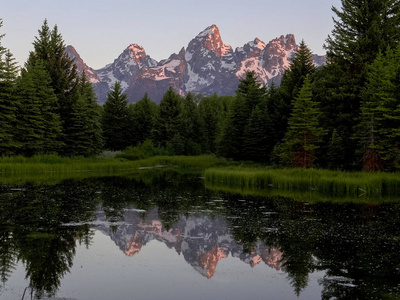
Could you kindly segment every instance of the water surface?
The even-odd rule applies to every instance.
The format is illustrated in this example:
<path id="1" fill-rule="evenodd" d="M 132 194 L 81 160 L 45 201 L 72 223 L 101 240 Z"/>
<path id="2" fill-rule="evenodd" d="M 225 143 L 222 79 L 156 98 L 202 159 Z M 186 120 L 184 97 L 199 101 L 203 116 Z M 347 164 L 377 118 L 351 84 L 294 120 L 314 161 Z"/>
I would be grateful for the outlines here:
<path id="1" fill-rule="evenodd" d="M 115 177 L 80 180 L 66 180 L 54 185 L 1 185 L 0 190 L 0 299 L 262 299 L 396 299 L 400 294 L 400 204 L 395 202 L 376 205 L 347 203 L 322 203 L 310 204 L 279 196 L 269 197 L 249 196 L 206 190 L 202 181 L 197 175 L 181 174 L 175 172 L 153 171 L 138 178 L 119 178 Z"/>

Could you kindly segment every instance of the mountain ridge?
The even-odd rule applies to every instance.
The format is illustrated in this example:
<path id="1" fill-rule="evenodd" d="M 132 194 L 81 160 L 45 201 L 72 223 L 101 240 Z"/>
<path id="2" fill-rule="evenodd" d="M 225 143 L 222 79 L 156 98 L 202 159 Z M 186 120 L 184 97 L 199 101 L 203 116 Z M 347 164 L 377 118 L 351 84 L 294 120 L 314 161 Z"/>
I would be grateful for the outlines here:
<path id="1" fill-rule="evenodd" d="M 99 103 L 104 104 L 107 98 L 108 93 L 112 88 L 116 81 L 120 82 L 124 93 L 126 93 L 130 102 L 138 102 L 146 93 L 154 102 L 159 103 L 166 91 L 171 87 L 179 94 L 185 97 L 188 93 L 201 94 L 207 97 L 214 94 L 221 95 L 234 95 L 240 78 L 244 76 L 247 71 L 254 71 L 262 84 L 269 84 L 274 83 L 279 86 L 284 71 L 289 67 L 291 58 L 298 49 L 295 38 L 293 34 L 282 35 L 266 43 L 257 38 L 234 50 L 230 45 L 224 44 L 218 27 L 214 24 L 202 31 L 177 53 L 173 53 L 169 57 L 158 62 L 146 53 L 145 49 L 137 44 L 131 44 L 111 63 L 102 68 L 95 70 L 86 65 L 73 46 L 67 46 L 66 51 L 71 58 L 75 59 L 79 73 L 85 71 L 89 80 L 93 85 Z M 314 55 L 314 64 L 319 65 L 325 64 L 326 56 Z"/>

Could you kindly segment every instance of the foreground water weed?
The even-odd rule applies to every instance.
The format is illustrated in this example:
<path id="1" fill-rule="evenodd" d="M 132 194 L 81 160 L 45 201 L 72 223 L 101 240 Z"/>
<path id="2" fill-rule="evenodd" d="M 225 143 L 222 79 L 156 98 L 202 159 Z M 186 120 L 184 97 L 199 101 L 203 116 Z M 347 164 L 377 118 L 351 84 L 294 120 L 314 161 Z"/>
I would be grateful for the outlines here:
<path id="1" fill-rule="evenodd" d="M 342 197 L 358 197 L 362 196 L 371 197 L 400 196 L 400 175 L 396 173 L 376 173 L 354 172 L 345 172 L 325 170 L 309 169 L 279 169 L 251 168 L 233 166 L 222 168 L 210 168 L 205 171 L 205 180 L 207 185 L 213 187 L 233 187 L 245 190 L 264 190 L 269 189 L 296 192 L 305 192 L 314 191 L 323 194 Z"/>

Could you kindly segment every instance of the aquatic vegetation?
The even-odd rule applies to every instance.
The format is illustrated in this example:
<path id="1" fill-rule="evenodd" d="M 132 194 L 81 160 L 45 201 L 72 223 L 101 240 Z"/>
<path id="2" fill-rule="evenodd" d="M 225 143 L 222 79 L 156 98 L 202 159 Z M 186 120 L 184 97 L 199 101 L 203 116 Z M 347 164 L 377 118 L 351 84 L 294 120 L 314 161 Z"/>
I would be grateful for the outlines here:
<path id="1" fill-rule="evenodd" d="M 71 178 L 77 178 L 81 179 L 89 177 L 120 176 L 127 176 L 153 168 L 170 168 L 181 169 L 186 171 L 191 170 L 200 174 L 205 168 L 222 165 L 227 165 L 227 160 L 211 156 L 195 156 L 191 157 L 183 156 L 158 156 L 140 160 L 132 161 L 122 158 L 105 158 L 97 157 L 89 158 L 77 157 L 67 158 L 54 155 L 42 155 L 29 158 L 20 156 L 8 157 L 0 157 L 0 182 L 5 183 L 20 183 L 28 181 L 37 183 L 42 182 L 52 182 L 56 183 L 64 179 Z"/>
<path id="2" fill-rule="evenodd" d="M 222 168 L 210 168 L 205 171 L 205 179 L 207 187 L 233 187 L 237 189 L 253 191 L 260 190 L 282 191 L 289 192 L 306 192 L 322 194 L 332 198 L 337 197 L 361 197 L 368 198 L 375 197 L 400 196 L 400 176 L 396 173 L 376 173 L 354 172 L 345 172 L 325 170 L 309 169 L 281 169 L 251 168 L 233 166 Z"/>

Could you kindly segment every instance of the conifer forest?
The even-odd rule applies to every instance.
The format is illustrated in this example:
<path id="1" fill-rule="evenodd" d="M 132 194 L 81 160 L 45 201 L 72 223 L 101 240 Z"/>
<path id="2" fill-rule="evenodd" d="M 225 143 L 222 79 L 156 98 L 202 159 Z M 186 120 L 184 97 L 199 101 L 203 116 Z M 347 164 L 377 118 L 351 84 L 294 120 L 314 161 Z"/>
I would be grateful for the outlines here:
<path id="1" fill-rule="evenodd" d="M 57 26 L 51 27 L 45 20 L 33 42 L 33 49 L 21 70 L 18 66 L 10 50 L 2 46 L 1 39 L 6 33 L 0 32 L 0 156 L 56 154 L 60 156 L 96 156 L 105 150 L 134 152 L 138 149 L 171 155 L 188 155 L 212 154 L 234 160 L 252 161 L 277 167 L 320 168 L 339 170 L 398 171 L 400 164 L 400 2 L 395 0 L 342 0 L 342 8 L 334 8 L 334 28 L 325 41 L 327 64 L 316 68 L 306 41 L 302 41 L 282 79 L 280 86 L 264 86 L 258 82 L 257 73 L 249 72 L 241 79 L 234 96 L 215 95 L 210 97 L 192 94 L 181 96 L 170 87 L 159 104 L 154 103 L 146 94 L 142 99 L 128 99 L 117 81 L 103 106 L 98 105 L 92 86 L 83 73 L 79 75 L 73 61 L 65 52 L 66 46 Z"/>

